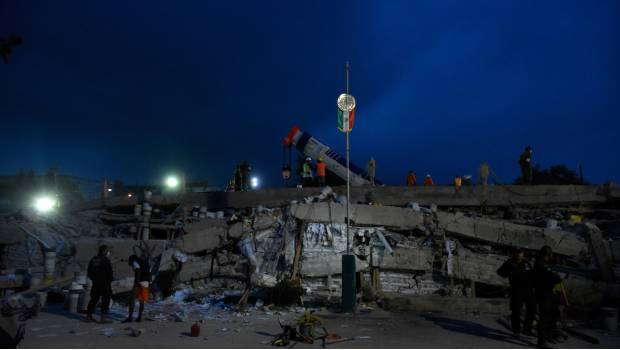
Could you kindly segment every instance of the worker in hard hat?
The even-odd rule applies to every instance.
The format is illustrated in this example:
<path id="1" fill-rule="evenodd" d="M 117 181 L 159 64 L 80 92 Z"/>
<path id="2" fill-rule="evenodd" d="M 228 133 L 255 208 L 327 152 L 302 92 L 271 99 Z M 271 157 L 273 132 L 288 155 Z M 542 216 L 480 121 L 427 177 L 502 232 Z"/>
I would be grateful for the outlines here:
<path id="1" fill-rule="evenodd" d="M 415 186 L 417 181 L 416 174 L 411 170 L 410 169 L 406 178 L 406 184 L 408 187 Z"/>
<path id="2" fill-rule="evenodd" d="M 424 186 L 430 186 L 434 185 L 433 179 L 432 178 L 430 174 L 427 174 L 424 181 Z"/>
<path id="3" fill-rule="evenodd" d="M 316 171 L 317 175 L 318 183 L 320 187 L 324 187 L 326 184 L 326 165 L 324 162 L 322 157 L 319 157 L 317 162 L 316 165 Z"/>
<path id="4" fill-rule="evenodd" d="M 303 185 L 304 187 L 308 187 L 312 186 L 313 175 L 311 159 L 310 157 L 307 157 L 304 162 L 302 166 L 302 177 Z"/>

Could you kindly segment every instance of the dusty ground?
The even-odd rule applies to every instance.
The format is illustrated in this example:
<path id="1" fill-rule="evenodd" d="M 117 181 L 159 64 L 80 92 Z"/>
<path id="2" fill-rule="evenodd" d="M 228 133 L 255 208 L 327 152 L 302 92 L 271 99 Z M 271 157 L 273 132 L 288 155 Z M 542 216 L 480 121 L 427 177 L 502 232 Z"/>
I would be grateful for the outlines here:
<path id="1" fill-rule="evenodd" d="M 280 316 L 272 316 L 257 311 L 248 316 L 232 317 L 227 320 L 205 320 L 201 327 L 201 336 L 196 338 L 190 337 L 189 333 L 192 322 L 148 321 L 130 324 L 135 328 L 144 330 L 140 336 L 132 337 L 126 329 L 129 325 L 118 323 L 125 316 L 120 308 L 111 314 L 115 321 L 111 324 L 89 324 L 82 322 L 84 316 L 68 314 L 59 307 L 52 306 L 43 311 L 37 318 L 28 321 L 26 337 L 19 347 L 26 348 L 274 348 L 269 343 L 280 330 L 277 321 L 277 317 L 287 320 L 295 319 L 299 314 L 291 313 Z M 374 310 L 370 313 L 358 315 L 337 314 L 327 311 L 319 312 L 319 316 L 324 320 L 327 329 L 344 337 L 359 337 L 355 340 L 326 346 L 330 348 L 522 348 L 535 346 L 536 339 L 528 336 L 522 340 L 513 339 L 509 331 L 496 322 L 498 316 L 450 315 L 431 313 L 416 315 L 392 313 L 381 310 Z M 601 347 L 571 337 L 560 346 L 566 348 L 588 348 Z M 620 347 L 620 335 L 601 335 L 602 347 Z M 295 348 L 322 348 L 319 342 L 312 345 L 298 343 Z M 110 337 L 103 334 L 106 329 L 114 331 Z"/>

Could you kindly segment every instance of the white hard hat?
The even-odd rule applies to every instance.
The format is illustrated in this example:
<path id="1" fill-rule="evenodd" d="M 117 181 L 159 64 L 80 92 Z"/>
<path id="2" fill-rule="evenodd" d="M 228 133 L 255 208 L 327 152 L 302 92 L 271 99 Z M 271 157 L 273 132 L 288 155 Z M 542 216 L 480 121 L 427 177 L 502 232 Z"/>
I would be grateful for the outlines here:
<path id="1" fill-rule="evenodd" d="M 307 161 L 311 161 L 311 158 L 309 157 L 306 158 Z"/>
<path id="2" fill-rule="evenodd" d="M 427 174 L 426 177 L 431 177 L 431 175 L 429 174 Z"/>

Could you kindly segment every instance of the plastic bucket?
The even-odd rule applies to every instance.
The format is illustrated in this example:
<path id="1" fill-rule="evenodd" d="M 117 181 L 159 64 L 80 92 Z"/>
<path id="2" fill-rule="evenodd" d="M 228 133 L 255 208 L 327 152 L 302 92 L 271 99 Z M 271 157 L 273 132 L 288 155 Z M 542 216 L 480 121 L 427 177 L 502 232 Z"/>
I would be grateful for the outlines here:
<path id="1" fill-rule="evenodd" d="M 601 309 L 603 314 L 604 326 L 607 331 L 614 332 L 618 330 L 618 308 L 605 307 Z"/>

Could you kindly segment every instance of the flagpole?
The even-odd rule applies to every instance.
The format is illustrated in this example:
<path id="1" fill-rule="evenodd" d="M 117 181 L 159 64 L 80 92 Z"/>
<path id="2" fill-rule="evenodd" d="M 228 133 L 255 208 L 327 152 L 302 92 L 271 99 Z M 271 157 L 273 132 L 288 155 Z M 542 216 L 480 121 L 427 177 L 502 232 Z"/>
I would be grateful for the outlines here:
<path id="1" fill-rule="evenodd" d="M 350 212 L 349 206 L 350 200 L 350 167 L 349 163 L 350 151 L 350 142 L 349 138 L 350 128 L 350 121 L 346 127 L 346 153 L 347 175 L 347 197 L 346 220 L 346 225 L 347 247 L 347 255 L 350 254 L 350 239 L 349 230 L 350 222 L 349 224 Z M 346 90 L 347 96 L 349 93 L 349 61 L 346 61 L 345 69 L 346 73 Z"/>

